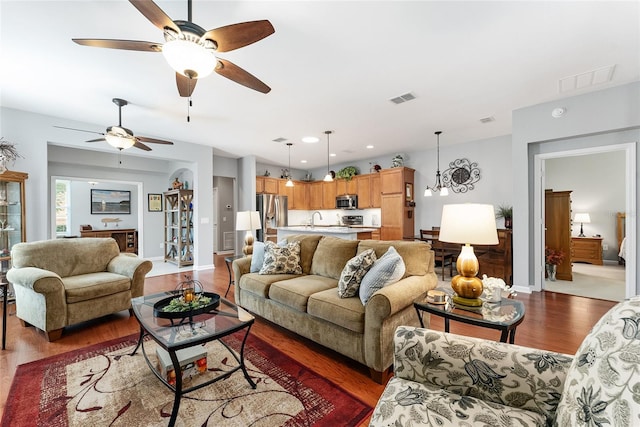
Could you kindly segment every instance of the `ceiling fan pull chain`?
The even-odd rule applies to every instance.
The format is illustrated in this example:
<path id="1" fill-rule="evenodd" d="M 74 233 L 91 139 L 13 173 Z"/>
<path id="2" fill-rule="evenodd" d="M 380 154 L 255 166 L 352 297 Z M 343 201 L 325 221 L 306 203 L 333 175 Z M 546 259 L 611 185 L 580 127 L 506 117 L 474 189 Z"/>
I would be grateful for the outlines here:
<path id="1" fill-rule="evenodd" d="M 188 98 L 187 111 L 187 121 L 189 124 L 190 120 L 190 108 L 192 105 L 191 97 Z"/>

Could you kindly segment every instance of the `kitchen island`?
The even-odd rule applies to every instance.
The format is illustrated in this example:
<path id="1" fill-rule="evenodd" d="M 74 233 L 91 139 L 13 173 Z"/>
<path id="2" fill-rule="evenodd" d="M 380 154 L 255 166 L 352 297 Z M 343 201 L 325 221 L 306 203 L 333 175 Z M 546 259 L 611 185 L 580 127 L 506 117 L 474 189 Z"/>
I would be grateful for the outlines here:
<path id="1" fill-rule="evenodd" d="M 348 240 L 363 240 L 372 239 L 372 233 L 378 231 L 378 229 L 374 228 L 351 227 L 343 226 L 290 226 L 286 227 L 277 227 L 277 240 L 279 241 L 292 235 L 301 234 L 317 234 L 327 236 L 331 236 Z"/>

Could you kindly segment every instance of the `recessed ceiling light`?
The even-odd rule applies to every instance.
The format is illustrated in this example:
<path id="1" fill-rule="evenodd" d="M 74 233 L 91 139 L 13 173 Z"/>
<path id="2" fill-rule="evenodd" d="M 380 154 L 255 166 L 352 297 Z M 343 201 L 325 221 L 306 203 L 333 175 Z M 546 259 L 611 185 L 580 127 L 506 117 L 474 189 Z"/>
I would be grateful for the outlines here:
<path id="1" fill-rule="evenodd" d="M 299 162 L 303 163 L 307 163 L 307 160 L 304 160 L 304 159 Z"/>
<path id="2" fill-rule="evenodd" d="M 330 156 L 331 157 L 336 157 L 336 154 L 335 153 L 331 153 Z"/>
<path id="3" fill-rule="evenodd" d="M 306 136 L 302 138 L 302 142 L 307 143 L 315 143 L 319 142 L 319 138 L 314 136 Z"/>
<path id="4" fill-rule="evenodd" d="M 366 148 L 368 149 L 372 149 L 375 147 L 372 145 L 367 145 Z"/>

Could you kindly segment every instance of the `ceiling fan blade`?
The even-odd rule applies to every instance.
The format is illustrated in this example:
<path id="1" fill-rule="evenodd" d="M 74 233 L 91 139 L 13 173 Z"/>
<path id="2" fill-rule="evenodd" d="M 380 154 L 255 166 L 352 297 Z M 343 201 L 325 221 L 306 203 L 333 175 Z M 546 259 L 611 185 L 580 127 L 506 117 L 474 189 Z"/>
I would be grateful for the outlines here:
<path id="1" fill-rule="evenodd" d="M 270 92 L 271 88 L 251 74 L 229 61 L 228 60 L 218 59 L 217 65 L 214 71 L 219 74 L 235 82 L 260 92 L 265 93 Z"/>
<path id="2" fill-rule="evenodd" d="M 271 23 L 267 20 L 261 20 L 259 21 L 252 21 L 225 26 L 207 31 L 202 37 L 202 39 L 209 39 L 214 41 L 217 45 L 216 52 L 228 52 L 248 45 L 258 41 L 274 33 L 275 31 Z"/>
<path id="3" fill-rule="evenodd" d="M 92 133 L 101 135 L 105 135 L 104 134 L 103 132 L 99 132 L 86 130 L 74 128 L 58 126 L 54 125 L 53 127 L 70 130 L 84 132 L 88 133 Z"/>
<path id="4" fill-rule="evenodd" d="M 176 73 L 176 81 L 180 97 L 190 97 L 197 83 L 197 79 L 191 79 L 179 73 Z"/>
<path id="5" fill-rule="evenodd" d="M 163 10 L 152 1 L 148 0 L 130 0 L 130 3 L 137 9 L 152 23 L 163 32 L 166 27 L 173 29 L 179 35 L 181 31 L 177 25 L 167 16 Z"/>
<path id="6" fill-rule="evenodd" d="M 137 51 L 160 52 L 162 51 L 162 44 L 153 42 L 143 41 L 122 40 L 104 39 L 71 39 L 76 43 L 80 45 L 95 47 L 128 50 Z"/>
<path id="7" fill-rule="evenodd" d="M 152 149 L 138 140 L 138 138 L 135 138 L 136 141 L 133 146 L 140 149 L 147 151 L 152 151 Z"/>
<path id="8" fill-rule="evenodd" d="M 106 139 L 104 138 L 99 138 L 95 139 L 84 141 L 89 143 L 98 142 L 106 142 Z"/>
<path id="9" fill-rule="evenodd" d="M 173 145 L 173 142 L 148 137 L 140 136 L 136 136 L 137 140 L 148 143 L 152 143 L 168 145 Z"/>

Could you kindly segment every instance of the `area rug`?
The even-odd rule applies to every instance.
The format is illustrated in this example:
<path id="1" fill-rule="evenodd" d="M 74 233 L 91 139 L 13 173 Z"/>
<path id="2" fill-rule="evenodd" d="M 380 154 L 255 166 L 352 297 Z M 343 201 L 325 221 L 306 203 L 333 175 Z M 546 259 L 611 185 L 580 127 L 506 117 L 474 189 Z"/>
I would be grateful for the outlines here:
<path id="1" fill-rule="evenodd" d="M 135 335 L 18 366 L 10 391 L 2 421 L 2 426 L 94 426 L 167 426 L 172 409 L 174 394 L 153 375 L 140 350 L 133 356 L 129 356 L 137 340 Z M 240 370 L 224 379 L 183 396 L 176 425 L 189 427 L 198 426 L 356 426 L 371 414 L 372 408 L 331 382 L 298 363 L 271 345 L 254 336 L 249 336 L 245 350 L 245 361 L 250 376 L 258 387 L 253 390 Z M 193 373 L 185 381 L 190 386 L 200 382 L 207 376 L 231 369 L 238 363 L 220 343 L 213 342 L 203 346 L 207 353 L 207 373 Z M 232 349 L 239 350 L 241 337 L 232 335 L 223 339 Z M 145 348 L 150 359 L 155 364 L 155 342 L 146 339 Z"/>

